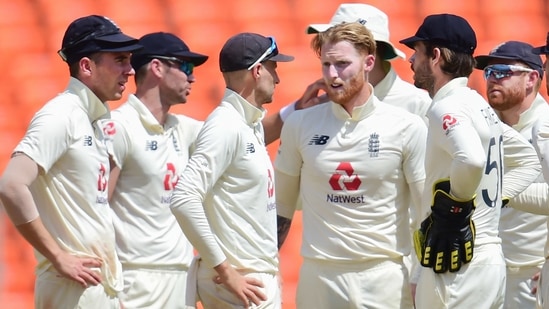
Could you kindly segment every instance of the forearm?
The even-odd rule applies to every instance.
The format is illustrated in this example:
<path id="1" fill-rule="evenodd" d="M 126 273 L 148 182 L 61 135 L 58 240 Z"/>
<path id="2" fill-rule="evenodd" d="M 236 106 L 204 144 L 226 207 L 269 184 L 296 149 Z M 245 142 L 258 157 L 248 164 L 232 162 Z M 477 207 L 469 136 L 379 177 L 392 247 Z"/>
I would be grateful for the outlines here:
<path id="1" fill-rule="evenodd" d="M 203 260 L 211 267 L 217 266 L 226 260 L 226 256 L 221 249 L 212 233 L 201 202 L 193 199 L 181 194 L 176 190 L 172 197 L 171 210 L 185 235 L 200 254 Z"/>
<path id="2" fill-rule="evenodd" d="M 466 161 L 456 161 L 456 159 L 452 165 L 450 176 L 451 190 L 451 195 L 452 195 L 459 199 L 470 199 L 475 193 L 480 183 L 483 172 L 483 166 L 476 164 L 471 164 Z"/>
<path id="3" fill-rule="evenodd" d="M 265 117 L 262 122 L 264 128 L 265 136 L 265 141 L 266 145 L 268 145 L 280 138 L 280 135 L 283 124 L 283 121 L 280 116 L 280 112 L 270 116 Z"/>
<path id="4" fill-rule="evenodd" d="M 519 210 L 535 214 L 545 215 L 549 215 L 549 186 L 545 183 L 533 183 L 527 188 L 519 194 L 510 200 L 509 206 Z"/>
<path id="5" fill-rule="evenodd" d="M 55 263 L 59 255 L 62 250 L 46 228 L 40 218 L 38 210 L 33 198 L 32 194 L 29 189 L 30 184 L 37 178 L 38 172 L 38 167 L 35 162 L 27 156 L 20 153 L 16 153 L 12 157 L 5 170 L 0 183 L 0 198 L 9 217 L 20 233 L 36 250 L 53 263 Z"/>
<path id="6" fill-rule="evenodd" d="M 541 171 L 540 161 L 534 148 L 530 142 L 515 130 L 507 126 L 504 126 L 503 145 L 504 170 L 502 194 L 503 198 L 512 198 L 524 190 L 537 179 Z"/>
<path id="7" fill-rule="evenodd" d="M 280 216 L 277 216 L 277 228 L 278 246 L 279 251 L 285 241 L 290 229 L 292 220 L 288 218 Z"/>
<path id="8" fill-rule="evenodd" d="M 33 248 L 39 252 L 51 262 L 52 264 L 57 265 L 58 258 L 62 252 L 62 250 L 58 243 L 57 243 L 43 224 L 43 223 L 39 217 L 34 220 L 30 222 L 15 226 L 20 234 L 30 243 Z"/>

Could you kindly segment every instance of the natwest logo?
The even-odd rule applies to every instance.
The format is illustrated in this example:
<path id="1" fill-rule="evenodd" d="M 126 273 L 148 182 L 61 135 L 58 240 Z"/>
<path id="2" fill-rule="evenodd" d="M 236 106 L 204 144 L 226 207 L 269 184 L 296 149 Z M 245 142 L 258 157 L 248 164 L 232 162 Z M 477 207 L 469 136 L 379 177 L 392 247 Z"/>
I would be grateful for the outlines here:
<path id="1" fill-rule="evenodd" d="M 274 185 L 273 176 L 271 170 L 272 169 L 268 169 L 268 182 L 267 189 L 268 197 L 271 198 L 274 196 Z"/>
<path id="2" fill-rule="evenodd" d="M 333 190 L 340 191 L 344 189 L 349 190 L 357 190 L 361 184 L 361 180 L 359 178 L 357 174 L 354 174 L 354 170 L 350 163 L 351 162 L 341 162 L 338 166 L 335 173 L 330 177 L 329 183 Z"/>
<path id="3" fill-rule="evenodd" d="M 167 172 L 164 178 L 164 189 L 167 191 L 172 191 L 175 187 L 176 186 L 179 179 L 179 177 L 176 173 L 176 169 L 174 165 L 174 164 L 169 162 L 168 164 L 167 162 Z"/>

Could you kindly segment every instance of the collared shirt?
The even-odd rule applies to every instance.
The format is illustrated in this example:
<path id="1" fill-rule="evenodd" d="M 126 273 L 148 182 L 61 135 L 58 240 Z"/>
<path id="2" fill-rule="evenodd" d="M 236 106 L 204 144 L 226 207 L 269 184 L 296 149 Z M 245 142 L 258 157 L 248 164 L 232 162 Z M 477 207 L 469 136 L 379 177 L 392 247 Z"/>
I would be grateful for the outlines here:
<path id="1" fill-rule="evenodd" d="M 354 108 L 351 115 L 339 104 L 331 102 L 295 112 L 289 116 L 283 127 L 278 155 L 275 161 L 276 174 L 299 178 L 299 187 L 277 186 L 277 195 L 282 196 L 296 196 L 298 190 L 303 212 L 303 238 L 301 254 L 306 258 L 345 262 L 359 262 L 380 258 L 398 258 L 410 254 L 409 227 L 410 188 L 409 184 L 424 180 L 424 154 L 427 129 L 421 118 L 401 109 L 382 103 L 372 94 L 365 104 Z M 278 215 L 291 218 L 297 206 L 280 203 L 277 197 Z"/>
<path id="2" fill-rule="evenodd" d="M 107 194 L 107 187 L 109 172 L 108 141 L 110 132 L 108 128 L 103 126 L 100 120 L 109 117 L 108 107 L 88 88 L 77 79 L 71 78 L 67 90 L 51 100 L 35 114 L 24 137 L 15 150 L 26 154 L 40 166 L 40 173 L 30 188 L 45 227 L 62 248 L 70 253 L 78 256 L 100 258 L 102 262 L 101 271 L 105 288 L 110 292 L 122 290 L 123 285 L 120 265 L 115 249 L 115 237 Z M 37 272 L 41 273 L 51 267 L 51 262 L 36 251 L 38 261 Z"/>
<path id="3" fill-rule="evenodd" d="M 545 260 L 545 256 L 544 247 L 547 241 L 547 216 L 534 214 L 515 209 L 510 201 L 509 206 L 502 209 L 499 228 L 502 241 L 502 246 L 507 266 L 515 267 L 526 266 L 535 266 L 542 265 Z M 549 117 L 549 106 L 542 96 L 538 93 L 531 106 L 519 116 L 519 121 L 511 127 L 519 132 L 526 140 L 532 141 L 532 128 L 537 120 L 545 117 Z M 535 182 L 545 182 L 542 174 Z"/>
<path id="4" fill-rule="evenodd" d="M 205 264 L 212 268 L 226 260 L 238 269 L 247 271 L 276 273 L 278 269 L 278 258 L 276 224 L 276 207 L 274 197 L 274 174 L 270 158 L 265 146 L 261 121 L 265 113 L 264 110 L 256 108 L 235 92 L 227 89 L 221 103 L 208 117 L 197 139 L 196 148 L 180 178 L 172 198 L 171 208 L 183 229 L 200 254 Z"/>
<path id="5" fill-rule="evenodd" d="M 426 91 L 418 88 L 411 84 L 402 80 L 397 74 L 391 66 L 387 74 L 374 88 L 374 93 L 377 98 L 383 102 L 401 108 L 419 116 L 427 123 L 426 113 L 431 103 L 431 99 Z"/>
<path id="6" fill-rule="evenodd" d="M 130 95 L 127 102 L 112 112 L 113 127 L 116 132 L 113 143 L 113 158 L 121 170 L 110 204 L 116 215 L 114 219 L 117 236 L 117 246 L 120 259 L 124 265 L 135 265 L 144 267 L 169 266 L 188 268 L 193 258 L 193 248 L 182 232 L 169 207 L 172 193 L 181 173 L 185 168 L 199 131 L 203 123 L 182 115 L 167 114 L 165 126 L 160 124 L 146 106 L 135 95 Z"/>
<path id="7" fill-rule="evenodd" d="M 485 100 L 475 91 L 467 87 L 468 78 L 455 78 L 442 87 L 435 95 L 427 114 L 429 121 L 429 131 L 427 140 L 426 161 L 426 178 L 423 205 L 431 206 L 433 184 L 440 179 L 450 178 L 452 194 L 463 200 L 470 199 L 475 196 L 476 208 L 473 214 L 476 230 L 475 246 L 485 243 L 499 243 L 498 226 L 501 207 L 501 182 L 503 155 L 503 133 L 499 118 Z"/>

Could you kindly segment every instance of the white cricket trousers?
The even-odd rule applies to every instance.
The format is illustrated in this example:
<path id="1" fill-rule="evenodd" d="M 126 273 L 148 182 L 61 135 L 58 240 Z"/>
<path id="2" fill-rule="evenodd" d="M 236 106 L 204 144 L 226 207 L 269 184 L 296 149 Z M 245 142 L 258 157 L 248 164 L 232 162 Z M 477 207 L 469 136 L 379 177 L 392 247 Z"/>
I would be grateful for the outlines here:
<path id="1" fill-rule="evenodd" d="M 506 283 L 505 299 L 504 304 L 504 309 L 513 309 L 517 308 L 524 309 L 536 309 L 536 295 L 531 293 L 532 289 L 537 286 L 537 281 L 533 281 L 531 278 L 537 273 L 541 271 L 541 267 L 531 266 L 526 266 L 522 267 L 507 267 L 506 276 L 507 276 Z"/>
<path id="2" fill-rule="evenodd" d="M 549 258 L 545 258 L 547 259 L 543 265 L 538 283 L 538 287 L 536 296 L 537 300 L 536 309 L 549 309 Z"/>
<path id="3" fill-rule="evenodd" d="M 145 268 L 131 268 L 123 265 L 124 289 L 120 296 L 122 303 L 126 309 L 135 308 L 160 309 L 182 309 L 186 308 L 185 301 L 187 290 L 187 271 L 179 269 L 171 269 L 161 268 L 157 269 Z"/>
<path id="4" fill-rule="evenodd" d="M 474 255 L 471 262 L 463 265 L 458 272 L 448 272 L 440 274 L 435 273 L 431 268 L 421 267 L 421 271 L 417 285 L 415 302 L 417 309 L 499 309 L 503 308 L 506 280 L 506 267 L 500 244 L 483 244 L 474 248 Z"/>
<path id="5" fill-rule="evenodd" d="M 73 309 L 81 308 L 92 309 L 117 309 L 121 308 L 119 298 L 115 295 L 108 295 L 103 285 L 91 286 L 84 288 L 78 283 L 72 280 L 62 277 L 54 270 L 48 270 L 39 275 L 36 279 L 35 286 L 35 309 L 50 309 L 54 308 Z"/>
<path id="6" fill-rule="evenodd" d="M 402 258 L 394 260 L 380 259 L 358 263 L 345 263 L 310 259 L 304 258 L 301 268 L 297 290 L 297 299 L 296 304 L 298 309 L 325 309 L 342 308 L 357 309 L 361 308 L 376 309 L 409 309 L 413 308 L 412 298 L 408 273 L 408 269 L 404 265 Z"/>
<path id="7" fill-rule="evenodd" d="M 240 301 L 237 297 L 227 290 L 223 284 L 216 284 L 213 280 L 217 274 L 214 270 L 199 262 L 197 276 L 197 293 L 204 309 L 215 309 L 220 308 L 227 309 L 246 308 Z M 262 302 L 259 306 L 253 305 L 247 308 L 260 309 L 281 309 L 281 294 L 279 280 L 276 274 L 264 273 L 247 273 L 243 276 L 257 278 L 263 282 L 264 287 L 260 289 L 267 297 L 266 301 Z"/>

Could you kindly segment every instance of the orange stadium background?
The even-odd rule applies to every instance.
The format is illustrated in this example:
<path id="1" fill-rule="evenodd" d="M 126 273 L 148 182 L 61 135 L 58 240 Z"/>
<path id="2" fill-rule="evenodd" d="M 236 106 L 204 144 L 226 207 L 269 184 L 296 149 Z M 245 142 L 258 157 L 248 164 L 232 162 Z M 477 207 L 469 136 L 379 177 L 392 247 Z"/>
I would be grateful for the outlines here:
<path id="1" fill-rule="evenodd" d="M 32 116 L 46 101 L 65 88 L 69 77 L 67 66 L 57 55 L 65 29 L 72 20 L 85 15 L 98 14 L 110 17 L 129 35 L 139 37 L 149 32 L 162 31 L 172 32 L 183 38 L 193 51 L 209 55 L 211 59 L 195 70 L 196 80 L 188 103 L 174 107 L 173 112 L 183 113 L 201 120 L 216 106 L 224 91 L 224 83 L 218 69 L 218 52 L 228 37 L 236 33 L 246 31 L 275 36 L 282 52 L 296 56 L 295 62 L 279 64 L 280 83 L 275 94 L 275 102 L 268 106 L 269 113 L 275 113 L 283 106 L 299 97 L 309 83 L 320 77 L 319 61 L 308 46 L 311 38 L 304 32 L 309 23 L 327 23 L 340 3 L 362 2 L 376 6 L 389 15 L 391 40 L 410 57 L 411 51 L 397 41 L 414 33 L 426 15 L 437 13 L 451 13 L 464 16 L 477 32 L 478 46 L 475 54 L 487 54 L 492 47 L 506 40 L 522 40 L 535 46 L 544 44 L 549 25 L 549 0 L 386 0 L 364 1 L 306 0 L 199 0 L 0 0 L 0 80 L 0 171 L 4 170 L 12 150 L 23 135 Z M 35 259 L 30 246 L 25 243 L 0 208 L 0 308 L 32 308 Z M 295 291 L 301 259 L 299 253 L 301 231 L 300 214 L 295 219 L 287 242 L 281 252 L 281 270 L 283 278 L 284 309 L 295 308 Z M 406 60 L 394 60 L 393 65 L 403 79 L 413 81 L 410 66 Z M 480 70 L 471 75 L 470 85 L 484 95 L 484 82 Z M 135 88 L 131 81 L 122 101 L 109 103 L 112 109 L 118 107 Z M 274 160 L 277 145 L 270 145 L 268 150 Z M 547 98 L 547 93 L 543 85 L 541 92 Z"/>

